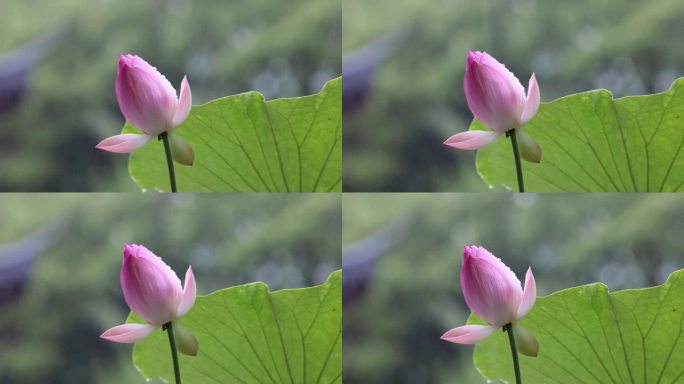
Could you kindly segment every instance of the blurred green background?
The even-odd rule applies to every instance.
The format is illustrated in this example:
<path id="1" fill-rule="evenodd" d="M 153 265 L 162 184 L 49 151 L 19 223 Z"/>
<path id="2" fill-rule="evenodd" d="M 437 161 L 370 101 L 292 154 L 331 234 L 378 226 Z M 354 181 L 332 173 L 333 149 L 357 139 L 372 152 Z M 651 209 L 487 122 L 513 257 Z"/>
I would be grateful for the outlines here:
<path id="1" fill-rule="evenodd" d="M 193 103 L 198 105 L 219 97 L 254 90 L 262 92 L 268 99 L 317 93 L 325 82 L 341 74 L 341 13 L 339 0 L 263 0 L 241 1 L 207 0 L 38 0 L 12 1 L 2 0 L 0 7 L 0 92 L 20 79 L 20 75 L 1 76 L 4 68 L 12 67 L 21 47 L 39 36 L 58 35 L 48 49 L 38 48 L 36 54 L 49 53 L 29 74 L 28 85 L 18 106 L 0 113 L 0 191 L 135 191 L 137 186 L 128 178 L 127 156 L 108 153 L 93 148 L 99 141 L 120 131 L 124 122 L 116 102 L 114 91 L 118 54 L 137 53 L 155 66 L 178 88 L 183 75 L 187 74 L 193 93 Z"/>
<path id="2" fill-rule="evenodd" d="M 343 196 L 343 210 L 344 344 L 344 383 L 483 383 L 472 363 L 472 346 L 451 344 L 439 339 L 449 329 L 465 324 L 469 311 L 461 294 L 458 276 L 461 264 L 463 246 L 469 244 L 482 245 L 499 257 L 522 279 L 528 266 L 533 267 L 539 296 L 545 296 L 564 288 L 601 281 L 608 285 L 611 291 L 662 284 L 672 271 L 684 268 L 684 195 L 665 194 L 347 194 Z M 364 258 L 375 262 L 356 262 Z"/>
<path id="3" fill-rule="evenodd" d="M 171 195 L 96 194 L 30 195 L 6 194 L 0 197 L 0 242 L 5 245 L 0 246 L 0 384 L 144 383 L 131 362 L 132 345 L 111 343 L 98 338 L 103 331 L 125 321 L 128 311 L 119 284 L 119 274 L 123 245 L 129 242 L 143 244 L 165 260 L 182 279 L 188 265 L 192 265 L 200 296 L 224 287 L 264 280 L 273 290 L 322 284 L 331 272 L 340 268 L 340 227 L 341 217 L 340 196 L 336 194 L 271 194 Z M 29 270 L 28 281 L 24 290 L 12 289 L 12 282 L 22 268 L 10 267 L 11 260 L 33 252 L 40 242 L 46 247 Z"/>
<path id="4" fill-rule="evenodd" d="M 665 91 L 674 79 L 684 76 L 684 2 L 677 0 L 586 0 L 564 1 L 516 0 L 425 0 L 346 0 L 343 4 L 343 70 L 346 86 L 353 78 L 349 75 L 360 67 L 359 61 L 379 62 L 366 80 L 365 101 L 345 110 L 344 139 L 344 189 L 348 191 L 483 191 L 488 189 L 475 172 L 475 152 L 451 149 L 441 144 L 449 136 L 468 129 L 472 118 L 463 93 L 463 80 L 467 51 L 485 50 L 507 65 L 526 87 L 531 73 L 536 72 L 543 102 L 549 102 L 561 96 L 597 88 L 605 88 L 620 96 Z M 377 60 L 377 56 L 386 56 L 385 61 Z"/>

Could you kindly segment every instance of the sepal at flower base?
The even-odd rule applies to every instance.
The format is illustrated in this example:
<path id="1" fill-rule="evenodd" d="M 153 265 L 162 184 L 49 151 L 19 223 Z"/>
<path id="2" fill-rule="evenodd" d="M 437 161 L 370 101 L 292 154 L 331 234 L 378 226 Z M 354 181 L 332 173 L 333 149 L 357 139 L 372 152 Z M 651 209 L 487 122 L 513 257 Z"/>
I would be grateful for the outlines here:
<path id="1" fill-rule="evenodd" d="M 521 157 L 525 160 L 532 163 L 540 163 L 542 155 L 542 151 L 539 145 L 527 134 L 523 130 L 519 129 L 516 132 L 516 136 L 520 150 Z"/>
<path id="2" fill-rule="evenodd" d="M 174 322 L 173 327 L 176 343 L 176 347 L 177 351 L 186 355 L 191 356 L 196 356 L 198 352 L 199 347 L 197 339 L 195 338 L 193 334 L 179 324 Z"/>
<path id="3" fill-rule="evenodd" d="M 516 349 L 521 353 L 527 356 L 533 357 L 537 357 L 539 349 L 539 344 L 533 334 L 516 322 L 513 322 L 513 333 L 515 337 L 516 343 Z"/>
<path id="4" fill-rule="evenodd" d="M 174 134 L 170 134 L 169 136 L 172 155 L 174 161 L 179 164 L 188 166 L 192 166 L 194 162 L 195 155 L 193 150 L 191 146 L 183 139 L 179 136 Z"/>

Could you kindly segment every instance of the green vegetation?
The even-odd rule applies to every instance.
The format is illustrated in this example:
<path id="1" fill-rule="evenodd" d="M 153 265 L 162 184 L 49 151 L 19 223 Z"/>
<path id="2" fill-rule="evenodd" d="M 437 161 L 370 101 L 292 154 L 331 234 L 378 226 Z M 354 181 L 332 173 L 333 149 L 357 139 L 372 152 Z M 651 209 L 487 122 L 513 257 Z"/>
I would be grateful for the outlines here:
<path id="1" fill-rule="evenodd" d="M 540 106 L 539 112 L 525 127 L 525 131 L 539 143 L 544 153 L 540 164 L 524 163 L 526 191 L 551 192 L 677 192 L 684 186 L 684 158 L 681 151 L 684 141 L 681 118 L 684 114 L 684 78 L 673 83 L 671 89 L 666 92 L 653 95 L 627 97 L 614 100 L 609 92 L 602 90 L 574 94 Z M 493 186 L 504 186 L 517 192 L 514 163 L 511 159 L 510 140 L 499 139 L 479 151 L 477 157 L 477 169 L 484 181 Z M 477 130 L 487 129 L 475 119 L 470 129 Z"/>
<path id="2" fill-rule="evenodd" d="M 86 2 L 79 0 L 5 1 L 2 6 L 3 22 L 0 26 L 0 52 L 10 51 L 38 36 L 61 26 L 66 28 L 65 37 L 54 52 L 32 73 L 24 100 L 17 109 L 0 114 L 0 142 L 0 190 L 19 191 L 138 191 L 128 175 L 128 156 L 108 153 L 93 148 L 99 141 L 118 132 L 124 122 L 115 100 L 114 89 L 118 56 L 122 53 L 136 53 L 155 65 L 177 88 L 184 74 L 188 74 L 195 106 L 216 98 L 254 90 L 261 92 L 268 99 L 306 95 L 318 92 L 325 82 L 340 75 L 341 16 L 339 0 L 314 0 L 229 2 L 221 0 L 161 0 L 145 1 L 133 0 Z"/>
<path id="3" fill-rule="evenodd" d="M 469 312 L 460 290 L 459 277 L 463 246 L 469 244 L 482 245 L 504 261 L 522 279 L 528 266 L 533 267 L 539 297 L 570 287 L 602 281 L 613 291 L 662 284 L 671 272 L 684 267 L 681 233 L 684 226 L 684 197 L 676 194 L 491 194 L 348 194 L 343 197 L 343 244 L 347 250 L 379 229 L 391 232 L 392 246 L 378 260 L 365 294 L 344 306 L 344 383 L 484 383 L 473 365 L 473 347 L 440 341 L 442 333 L 466 322 Z M 510 350 L 504 348 L 508 363 Z"/>
<path id="4" fill-rule="evenodd" d="M 485 50 L 507 65 L 526 87 L 532 71 L 537 74 L 543 103 L 565 95 L 597 88 L 607 88 L 617 97 L 667 90 L 674 79 L 684 76 L 684 50 L 680 49 L 684 34 L 681 19 L 684 3 L 676 0 L 656 0 L 645 2 L 635 0 L 577 1 L 494 0 L 474 1 L 348 0 L 343 3 L 343 49 L 346 54 L 387 33 L 402 30 L 407 38 L 375 73 L 375 84 L 364 106 L 345 115 L 344 146 L 344 189 L 351 191 L 487 191 L 487 185 L 479 179 L 475 170 L 475 153 L 448 148 L 441 143 L 452 134 L 467 130 L 472 120 L 463 92 L 463 79 L 467 51 Z"/>
<path id="5" fill-rule="evenodd" d="M 521 368 L 525 375 L 524 383 L 532 384 L 547 384 L 552 377 L 554 383 L 562 384 L 589 383 L 677 383 L 684 375 L 682 363 L 684 345 L 679 342 L 684 314 L 684 269 L 673 273 L 662 286 L 613 292 L 601 282 L 568 289 L 538 299 L 533 309 L 521 322 L 528 330 L 532 330 L 542 347 L 537 358 L 521 357 Z M 493 336 L 477 345 L 474 360 L 477 367 L 489 381 L 513 382 L 512 367 L 509 357 L 507 336 L 497 331 Z M 468 323 L 482 321 L 471 315 Z"/>
<path id="6" fill-rule="evenodd" d="M 318 286 L 269 292 L 269 288 L 261 283 L 253 283 L 224 289 L 197 299 L 196 308 L 180 321 L 199 340 L 200 352 L 195 357 L 179 356 L 183 381 L 188 384 L 221 383 L 321 383 L 342 384 L 342 271 L 335 271 L 324 284 Z M 136 366 L 147 379 L 164 378 L 170 383 L 173 379 L 173 369 L 169 362 L 169 346 L 167 335 L 161 331 L 157 331 L 135 345 L 133 358 Z M 135 315 L 131 315 L 128 322 L 144 322 Z"/>
<path id="7" fill-rule="evenodd" d="M 272 290 L 304 287 L 323 283 L 331 272 L 340 268 L 340 214 L 339 196 L 327 195 L 176 195 L 66 195 L 4 196 L 0 201 L 4 219 L 0 224 L 0 241 L 6 244 L 20 239 L 50 219 L 62 230 L 55 241 L 34 264 L 28 286 L 21 297 L 0 307 L 0 350 L 4 351 L 0 364 L 0 382 L 9 384 L 68 383 L 143 383 L 131 362 L 131 346 L 104 341 L 98 337 L 105 330 L 124 321 L 129 312 L 118 284 L 123 245 L 127 242 L 142 243 L 166 261 L 181 278 L 188 265 L 192 265 L 197 281 L 199 296 L 225 287 L 260 281 L 267 283 Z M 4 249 L 0 257 L 11 256 Z"/>
<path id="8" fill-rule="evenodd" d="M 189 117 L 174 133 L 183 137 L 192 146 L 195 153 L 195 163 L 191 167 L 179 165 L 175 167 L 180 191 L 220 192 L 225 191 L 248 192 L 336 192 L 342 189 L 342 109 L 341 100 L 342 84 L 341 77 L 328 82 L 318 94 L 302 97 L 270 100 L 265 102 L 261 94 L 253 92 L 218 99 L 204 105 L 193 108 Z M 165 156 L 162 144 L 145 146 L 131 155 L 130 166 L 131 175 L 141 188 L 170 191 L 168 171 L 164 166 Z M 139 130 L 127 124 L 122 132 L 140 134 Z"/>

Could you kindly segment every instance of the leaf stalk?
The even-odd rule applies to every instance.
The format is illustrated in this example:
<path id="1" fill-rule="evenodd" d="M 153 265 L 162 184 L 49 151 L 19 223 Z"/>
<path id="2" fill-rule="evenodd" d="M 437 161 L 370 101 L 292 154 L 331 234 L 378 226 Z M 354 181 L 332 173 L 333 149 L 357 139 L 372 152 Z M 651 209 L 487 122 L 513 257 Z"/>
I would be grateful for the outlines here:
<path id="1" fill-rule="evenodd" d="M 512 323 L 507 323 L 503 328 L 504 332 L 508 333 L 509 342 L 511 350 L 514 369 L 516 380 L 516 384 L 522 384 L 520 371 L 517 351 L 515 343 L 515 339 L 512 326 Z"/>
<path id="2" fill-rule="evenodd" d="M 524 192 L 524 186 L 522 168 L 520 156 L 516 138 L 515 129 L 507 131 L 506 135 L 510 137 L 515 161 L 517 178 L 518 182 L 519 192 Z"/>
<path id="3" fill-rule="evenodd" d="M 171 188 L 171 192 L 177 192 L 174 168 L 170 145 L 169 141 L 168 132 L 166 131 L 159 135 L 159 138 L 163 141 L 166 155 L 168 171 L 169 171 L 169 176 Z"/>
<path id="4" fill-rule="evenodd" d="M 167 331 L 169 339 L 170 346 L 173 364 L 174 370 L 175 380 L 176 384 L 181 384 L 181 379 L 179 366 L 177 352 L 174 338 L 173 329 L 173 323 L 169 322 L 163 325 L 163 330 Z"/>

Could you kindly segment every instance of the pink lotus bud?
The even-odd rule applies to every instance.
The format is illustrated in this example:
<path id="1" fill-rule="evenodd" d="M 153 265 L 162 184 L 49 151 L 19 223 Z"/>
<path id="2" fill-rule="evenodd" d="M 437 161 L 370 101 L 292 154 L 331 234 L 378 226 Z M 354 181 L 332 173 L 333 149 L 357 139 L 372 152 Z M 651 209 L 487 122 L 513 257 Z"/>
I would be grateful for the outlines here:
<path id="1" fill-rule="evenodd" d="M 460 284 L 467 304 L 472 311 L 490 324 L 500 327 L 515 320 L 517 315 L 517 311 L 523 294 L 520 282 L 512 271 L 500 260 L 483 248 L 475 246 L 465 246 L 462 268 L 460 274 Z"/>
<path id="2" fill-rule="evenodd" d="M 180 97 L 176 97 L 176 91 L 165 77 L 157 70 L 140 57 L 133 55 L 121 55 L 119 59 L 119 65 L 115 88 L 117 98 L 121 111 L 127 121 L 142 131 L 144 135 L 125 134 L 113 136 L 104 140 L 98 144 L 97 148 L 116 153 L 129 153 L 145 145 L 148 141 L 164 132 L 170 132 L 181 124 L 187 117 L 191 109 L 192 99 L 191 91 L 187 78 L 182 79 Z"/>
<path id="3" fill-rule="evenodd" d="M 502 134 L 509 130 L 525 124 L 537 111 L 539 104 L 539 91 L 534 73 L 531 78 L 527 98 L 525 95 L 525 91 L 519 80 L 502 64 L 485 52 L 470 52 L 468 55 L 466 71 L 464 79 L 464 88 L 467 101 L 473 115 L 493 131 Z"/>
<path id="4" fill-rule="evenodd" d="M 474 116 L 492 131 L 472 131 L 460 133 L 447 139 L 444 144 L 461 149 L 478 149 L 492 142 L 499 136 L 510 130 L 522 127 L 536 114 L 540 103 L 540 94 L 538 85 L 534 73 L 530 78 L 527 97 L 523 87 L 518 79 L 502 64 L 485 52 L 469 52 L 464 80 L 464 90 L 469 107 Z"/>
<path id="5" fill-rule="evenodd" d="M 176 91 L 165 77 L 157 70 L 140 57 L 133 55 L 121 55 L 119 59 L 119 65 L 115 88 L 117 98 L 121 111 L 127 120 L 146 134 L 156 136 L 177 126 L 187 117 L 191 104 L 191 95 L 189 86 L 185 77 L 182 83 L 180 99 L 176 95 Z"/>
<path id="6" fill-rule="evenodd" d="M 491 333 L 509 323 L 513 323 L 515 329 L 517 321 L 527 314 L 534 304 L 536 297 L 536 287 L 531 268 L 527 270 L 524 291 L 521 284 L 513 272 L 499 259 L 482 247 L 474 246 L 464 246 L 464 252 L 463 263 L 460 275 L 461 288 L 467 305 L 476 315 L 487 322 L 489 326 L 475 325 L 467 325 L 450 330 L 442 336 L 443 340 L 463 344 L 474 344 L 489 336 Z M 528 347 L 528 352 L 533 348 L 530 340 L 523 346 Z M 532 339 L 534 338 L 531 334 L 527 333 Z"/>
<path id="7" fill-rule="evenodd" d="M 169 322 L 173 323 L 186 314 L 193 305 L 196 297 L 196 283 L 190 266 L 186 272 L 184 289 L 174 271 L 162 260 L 142 245 L 128 244 L 124 248 L 124 253 L 120 276 L 121 285 L 126 302 L 132 311 L 145 320 L 149 324 L 125 324 L 114 327 L 103 333 L 101 337 L 110 341 L 126 343 L 134 342 L 146 336 L 159 327 Z M 182 335 L 181 341 L 192 350 L 192 335 L 185 331 L 186 335 Z M 196 354 L 196 341 L 194 341 L 195 347 Z M 180 348 L 180 352 L 186 352 Z"/>

